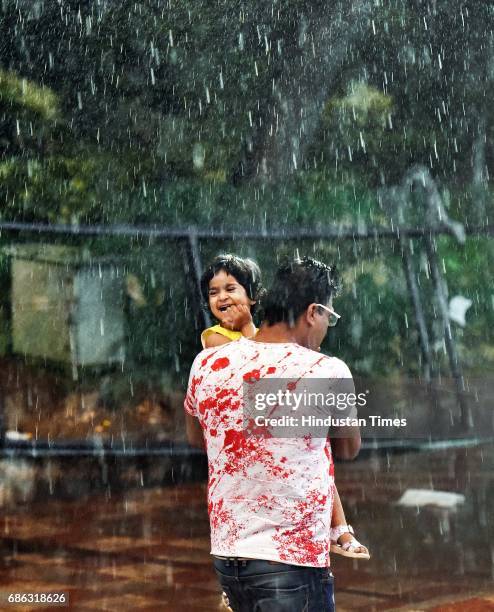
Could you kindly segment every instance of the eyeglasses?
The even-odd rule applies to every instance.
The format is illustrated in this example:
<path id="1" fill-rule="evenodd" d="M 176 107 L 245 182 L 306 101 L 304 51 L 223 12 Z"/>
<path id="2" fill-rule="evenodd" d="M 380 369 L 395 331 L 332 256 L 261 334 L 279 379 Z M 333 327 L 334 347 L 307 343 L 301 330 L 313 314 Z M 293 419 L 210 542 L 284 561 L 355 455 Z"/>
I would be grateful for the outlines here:
<path id="1" fill-rule="evenodd" d="M 328 319 L 328 323 L 329 327 L 335 327 L 338 322 L 338 320 L 342 317 L 332 309 L 328 307 L 321 304 L 316 304 L 316 306 L 321 308 L 328 312 L 329 314 Z"/>

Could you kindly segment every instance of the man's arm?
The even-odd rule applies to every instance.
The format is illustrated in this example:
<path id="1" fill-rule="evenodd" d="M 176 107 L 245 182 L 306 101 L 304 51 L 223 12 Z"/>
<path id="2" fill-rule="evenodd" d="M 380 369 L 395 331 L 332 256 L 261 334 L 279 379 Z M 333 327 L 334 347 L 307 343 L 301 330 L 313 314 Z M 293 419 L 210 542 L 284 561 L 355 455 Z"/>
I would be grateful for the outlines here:
<path id="1" fill-rule="evenodd" d="M 359 428 L 348 427 L 344 429 L 353 430 L 351 434 L 349 430 L 346 438 L 347 432 L 345 432 L 345 437 L 341 437 L 331 436 L 331 446 L 334 456 L 340 459 L 347 460 L 353 459 L 358 455 L 361 445 L 361 440 Z M 342 432 L 338 431 L 338 436 L 342 435 Z"/>
<path id="2" fill-rule="evenodd" d="M 196 357 L 190 371 L 187 390 L 184 402 L 186 434 L 188 441 L 190 445 L 201 449 L 205 449 L 205 443 L 202 428 L 196 416 L 197 409 L 196 390 L 197 385 L 201 382 L 202 377 L 198 375 L 198 358 Z"/>
<path id="3" fill-rule="evenodd" d="M 206 450 L 206 448 L 202 428 L 197 418 L 187 413 L 185 415 L 186 430 L 187 440 L 190 445 L 203 450 Z"/>

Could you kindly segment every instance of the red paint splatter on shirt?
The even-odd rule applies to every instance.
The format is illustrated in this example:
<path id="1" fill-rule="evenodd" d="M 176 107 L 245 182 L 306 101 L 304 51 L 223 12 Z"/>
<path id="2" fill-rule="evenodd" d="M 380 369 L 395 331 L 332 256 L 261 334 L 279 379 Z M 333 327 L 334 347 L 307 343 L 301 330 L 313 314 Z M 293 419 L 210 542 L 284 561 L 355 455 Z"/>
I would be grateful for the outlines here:
<path id="1" fill-rule="evenodd" d="M 195 397 L 196 391 L 197 386 L 202 382 L 203 378 L 202 376 L 194 376 L 192 379 L 190 388 L 190 392 L 193 397 Z"/>
<path id="2" fill-rule="evenodd" d="M 210 502 L 208 506 L 211 529 L 217 529 L 221 527 L 226 527 L 225 539 L 224 546 L 233 546 L 237 538 L 238 538 L 240 529 L 234 518 L 232 510 L 224 509 L 224 501 L 221 497 L 216 503 Z"/>
<path id="3" fill-rule="evenodd" d="M 328 496 L 323 494 L 318 490 L 310 491 L 306 500 L 301 500 L 290 510 L 286 512 L 287 523 L 293 526 L 289 528 L 278 527 L 274 538 L 278 545 L 278 549 L 281 559 L 298 563 L 304 565 L 319 565 L 321 555 L 327 557 L 329 562 L 329 532 L 325 538 L 318 540 L 314 539 L 316 523 L 316 516 L 326 508 Z"/>
<path id="4" fill-rule="evenodd" d="M 212 552 L 219 555 L 232 556 L 255 556 L 262 549 L 270 558 L 289 563 L 322 567 L 329 565 L 329 535 L 332 501 L 334 496 L 333 467 L 330 447 L 325 448 L 326 441 L 310 438 L 285 440 L 267 436 L 265 431 L 259 436 L 254 423 L 250 422 L 251 433 L 245 430 L 244 402 L 255 390 L 255 386 L 242 384 L 247 381 L 252 383 L 265 376 L 285 377 L 286 383 L 303 379 L 312 369 L 316 377 L 331 378 L 340 369 L 337 361 L 317 355 L 300 346 L 287 353 L 287 347 L 276 345 L 258 348 L 247 342 L 224 345 L 212 360 L 211 355 L 194 365 L 185 407 L 197 414 L 207 442 L 209 470 L 208 493 L 208 508 L 210 515 Z M 218 368 L 226 360 L 228 364 Z"/>
<path id="5" fill-rule="evenodd" d="M 217 350 L 216 350 L 212 352 L 206 357 L 201 361 L 201 367 L 204 367 L 207 363 L 217 352 Z"/>
<path id="6" fill-rule="evenodd" d="M 209 430 L 216 427 L 213 422 L 207 420 L 208 416 L 219 418 L 222 420 L 229 417 L 224 414 L 227 412 L 231 412 L 237 408 L 239 403 L 238 394 L 234 389 L 226 388 L 208 397 L 198 403 L 199 414 L 204 417 L 203 422 Z"/>
<path id="7" fill-rule="evenodd" d="M 247 435 L 253 436 L 257 436 L 267 438 L 272 438 L 273 436 L 268 426 L 262 425 L 258 425 L 255 420 L 255 419 L 251 418 L 244 423 L 244 430 Z"/>
<path id="8" fill-rule="evenodd" d="M 248 372 L 243 375 L 243 380 L 248 383 L 252 383 L 257 381 L 259 380 L 261 375 L 259 369 L 255 369 L 249 372 Z"/>
<path id="9" fill-rule="evenodd" d="M 233 475 L 239 473 L 246 475 L 249 468 L 261 464 L 270 475 L 282 478 L 286 478 L 293 472 L 277 464 L 272 452 L 266 448 L 266 440 L 263 438 L 256 438 L 252 436 L 246 437 L 244 431 L 232 430 L 227 430 L 225 434 L 223 449 L 227 455 L 227 460 L 223 470 L 228 474 Z"/>
<path id="10" fill-rule="evenodd" d="M 332 459 L 331 448 L 329 441 L 328 440 L 324 448 L 324 452 L 328 460 L 329 464 L 329 475 L 334 478 L 334 463 Z"/>
<path id="11" fill-rule="evenodd" d="M 215 360 L 215 361 L 211 366 L 211 370 L 216 371 L 226 368 L 230 363 L 229 359 L 225 357 L 223 357 Z"/>

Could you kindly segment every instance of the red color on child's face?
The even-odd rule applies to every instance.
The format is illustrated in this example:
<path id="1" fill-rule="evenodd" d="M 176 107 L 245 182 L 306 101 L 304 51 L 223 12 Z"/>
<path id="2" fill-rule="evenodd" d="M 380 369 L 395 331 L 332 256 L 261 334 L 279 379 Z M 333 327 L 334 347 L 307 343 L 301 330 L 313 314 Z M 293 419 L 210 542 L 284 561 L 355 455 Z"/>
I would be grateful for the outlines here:
<path id="1" fill-rule="evenodd" d="M 229 274 L 225 270 L 221 270 L 209 281 L 209 292 L 208 296 L 209 306 L 213 316 L 219 320 L 224 318 L 227 307 L 233 305 L 246 305 L 250 307 L 254 302 L 250 300 L 244 287 L 238 283 L 235 277 Z"/>

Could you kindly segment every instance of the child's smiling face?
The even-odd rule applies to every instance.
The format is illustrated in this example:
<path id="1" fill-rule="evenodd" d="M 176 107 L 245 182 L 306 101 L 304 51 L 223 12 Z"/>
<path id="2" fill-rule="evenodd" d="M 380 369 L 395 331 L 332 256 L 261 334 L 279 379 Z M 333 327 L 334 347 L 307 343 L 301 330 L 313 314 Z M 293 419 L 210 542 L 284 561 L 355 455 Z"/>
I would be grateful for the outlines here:
<path id="1" fill-rule="evenodd" d="M 234 305 L 246 305 L 250 308 L 255 302 L 249 298 L 244 287 L 237 281 L 235 277 L 223 270 L 219 270 L 212 278 L 209 283 L 208 299 L 210 309 L 214 317 L 221 321 L 225 316 L 230 306 Z"/>

